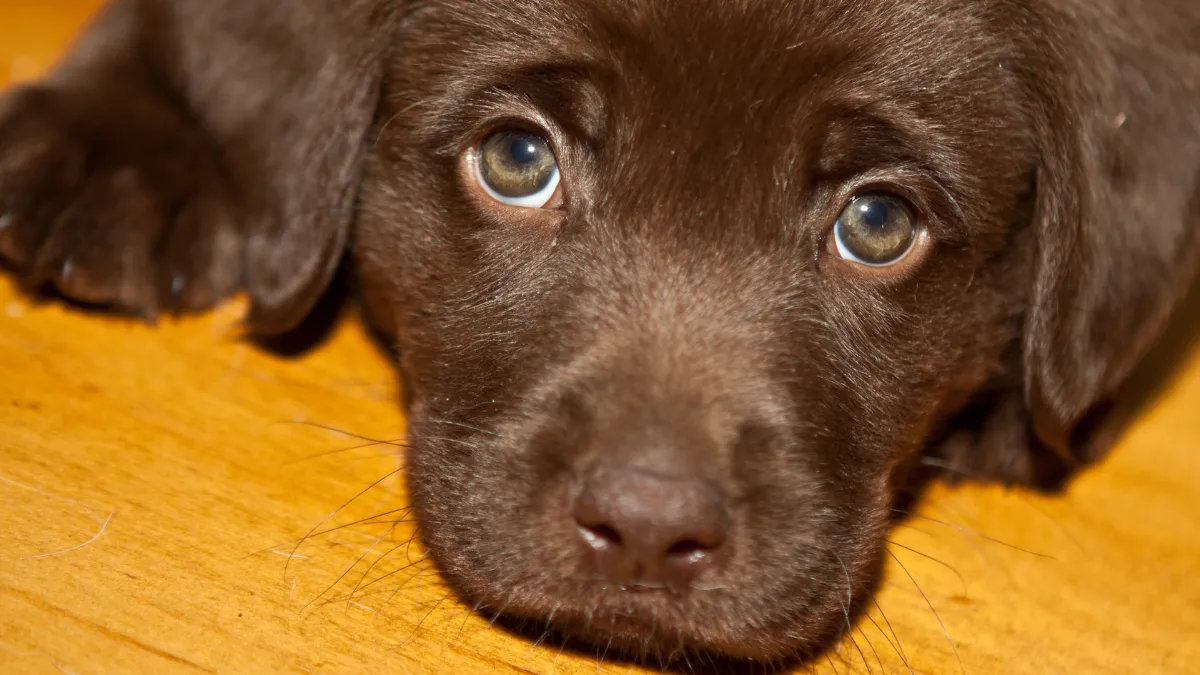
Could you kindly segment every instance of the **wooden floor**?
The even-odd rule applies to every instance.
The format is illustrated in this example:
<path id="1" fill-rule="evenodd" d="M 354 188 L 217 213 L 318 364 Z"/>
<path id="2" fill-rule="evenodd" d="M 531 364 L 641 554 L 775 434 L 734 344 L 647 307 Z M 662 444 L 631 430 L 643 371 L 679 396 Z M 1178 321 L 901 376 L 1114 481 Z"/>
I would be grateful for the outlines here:
<path id="1" fill-rule="evenodd" d="M 231 330 L 239 306 L 156 329 L 27 302 L 0 280 L 0 673 L 318 672 L 323 673 L 627 673 L 631 667 L 535 646 L 492 628 L 451 599 L 410 540 L 411 526 L 387 514 L 405 501 L 395 476 L 365 490 L 396 467 L 396 458 L 353 435 L 392 440 L 403 432 L 392 374 L 351 316 L 328 344 L 297 359 L 270 355 L 241 342 Z M 994 488 L 933 488 L 918 517 L 897 530 L 879 605 L 839 650 L 817 666 L 818 672 L 897 673 L 936 673 L 1200 673 L 1200 358 L 1192 358 L 1129 433 L 1110 460 L 1081 478 L 1059 499 Z M 95 3 L 69 0 L 0 0 L 0 80 L 28 78 L 47 66 Z"/>

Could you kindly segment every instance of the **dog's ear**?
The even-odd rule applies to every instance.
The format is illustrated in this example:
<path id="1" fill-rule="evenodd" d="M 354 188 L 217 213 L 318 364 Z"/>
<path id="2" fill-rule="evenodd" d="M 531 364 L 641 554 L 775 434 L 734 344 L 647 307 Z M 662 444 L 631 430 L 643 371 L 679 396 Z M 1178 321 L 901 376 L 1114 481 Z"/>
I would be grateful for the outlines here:
<path id="1" fill-rule="evenodd" d="M 31 288 L 51 284 L 68 297 L 152 317 L 165 310 L 203 310 L 243 287 L 252 298 L 248 327 L 256 333 L 277 334 L 297 325 L 325 292 L 344 254 L 381 85 L 384 58 L 391 50 L 393 24 L 408 3 L 391 0 L 111 0 L 59 66 L 42 82 L 4 94 L 0 109 L 0 254 Z"/>
<path id="2" fill-rule="evenodd" d="M 222 140 L 229 166 L 242 190 L 251 222 L 244 248 L 246 287 L 252 299 L 249 329 L 268 334 L 290 329 L 307 314 L 326 289 L 344 255 L 349 227 L 353 218 L 368 143 L 366 138 L 377 108 L 384 58 L 390 48 L 393 20 L 405 3 L 392 0 L 324 0 L 282 3 L 272 0 L 208 0 L 174 3 L 194 17 L 178 28 L 181 39 L 192 42 L 193 58 L 184 50 L 181 65 L 192 106 Z"/>
<path id="3" fill-rule="evenodd" d="M 1169 73 L 1140 72 L 1137 68 L 1120 68 L 1098 56 L 1087 65 L 1075 66 L 1074 80 L 1049 78 L 1041 96 L 1044 116 L 1037 131 L 1042 154 L 1037 181 L 1035 219 L 1037 250 L 1023 349 L 1026 396 L 1037 437 L 1071 464 L 1092 459 L 1106 448 L 1108 434 L 1091 435 L 1118 388 L 1155 340 L 1194 276 L 1200 245 L 1200 117 L 1196 87 Z"/>

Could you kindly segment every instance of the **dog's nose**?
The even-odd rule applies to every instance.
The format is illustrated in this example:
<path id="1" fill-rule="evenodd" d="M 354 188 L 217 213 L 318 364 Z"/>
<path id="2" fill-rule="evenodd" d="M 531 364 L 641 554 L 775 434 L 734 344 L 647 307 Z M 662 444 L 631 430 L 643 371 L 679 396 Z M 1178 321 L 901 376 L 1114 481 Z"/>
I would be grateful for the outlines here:
<path id="1" fill-rule="evenodd" d="M 680 587 L 688 585 L 703 570 L 721 562 L 726 544 L 730 521 L 728 500 L 718 487 L 697 477 L 660 474 L 638 468 L 601 465 L 589 472 L 574 506 L 574 515 L 588 558 L 600 575 L 618 584 Z"/>

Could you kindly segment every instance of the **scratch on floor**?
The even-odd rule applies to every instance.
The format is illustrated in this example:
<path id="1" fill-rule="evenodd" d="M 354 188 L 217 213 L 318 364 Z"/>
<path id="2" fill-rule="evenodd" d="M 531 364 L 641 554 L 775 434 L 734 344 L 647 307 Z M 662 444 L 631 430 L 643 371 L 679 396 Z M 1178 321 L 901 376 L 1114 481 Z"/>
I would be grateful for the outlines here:
<path id="1" fill-rule="evenodd" d="M 29 491 L 54 500 L 80 507 L 97 523 L 99 529 L 91 538 L 81 544 L 60 550 L 46 553 L 24 556 L 19 559 L 23 560 L 30 560 L 64 555 L 82 549 L 95 543 L 105 534 L 115 514 L 115 510 L 109 512 L 104 520 L 100 521 L 99 512 L 94 507 L 75 500 L 64 497 L 0 476 L 0 482 L 17 488 Z"/>
<path id="2" fill-rule="evenodd" d="M 25 560 L 44 558 L 63 555 L 79 550 L 94 543 L 104 535 L 116 511 L 111 511 L 100 527 L 100 530 L 89 540 L 78 545 L 63 550 L 28 556 L 24 556 L 20 559 Z"/>

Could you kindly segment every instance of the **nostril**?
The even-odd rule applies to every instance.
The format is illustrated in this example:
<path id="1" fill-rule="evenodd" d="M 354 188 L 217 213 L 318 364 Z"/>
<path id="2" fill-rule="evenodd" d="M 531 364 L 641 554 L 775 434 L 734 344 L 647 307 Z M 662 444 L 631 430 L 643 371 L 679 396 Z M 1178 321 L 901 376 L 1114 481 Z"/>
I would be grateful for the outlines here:
<path id="1" fill-rule="evenodd" d="M 725 557 L 730 515 L 727 499 L 720 488 L 700 478 L 689 475 L 665 475 L 630 467 L 601 465 L 587 475 L 573 504 L 573 515 L 581 543 L 587 550 L 586 563 L 606 578 L 622 583 L 662 583 L 684 586 L 705 570 L 720 564 Z"/>
<path id="2" fill-rule="evenodd" d="M 609 526 L 601 524 L 593 526 L 580 525 L 579 528 L 582 535 L 589 545 L 598 550 L 608 547 L 620 547 L 623 542 L 621 536 L 616 530 Z"/>
<path id="3" fill-rule="evenodd" d="M 711 549 L 696 540 L 690 539 L 677 542 L 673 544 L 667 549 L 666 553 L 667 557 L 682 558 L 696 557 L 702 555 Z"/>

